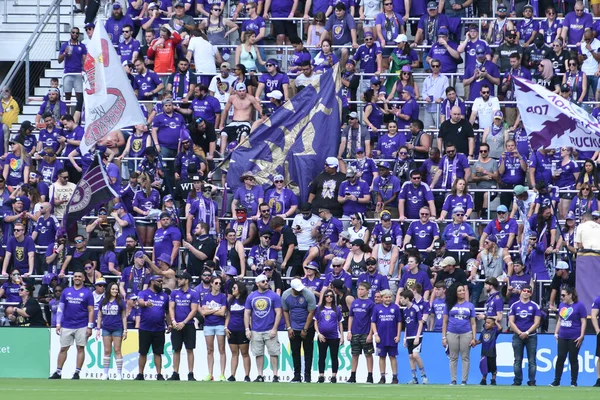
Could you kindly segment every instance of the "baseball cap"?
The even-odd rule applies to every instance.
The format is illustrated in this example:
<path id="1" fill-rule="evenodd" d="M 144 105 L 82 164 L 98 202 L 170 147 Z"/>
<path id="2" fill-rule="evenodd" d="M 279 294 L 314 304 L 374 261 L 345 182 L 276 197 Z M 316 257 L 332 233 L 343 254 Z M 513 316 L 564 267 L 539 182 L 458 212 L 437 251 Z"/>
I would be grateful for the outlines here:
<path id="1" fill-rule="evenodd" d="M 503 119 L 503 115 L 502 111 L 498 110 L 494 113 L 494 119 Z"/>
<path id="2" fill-rule="evenodd" d="M 356 239 L 351 242 L 352 247 L 353 246 L 362 246 L 366 243 L 361 239 Z"/>
<path id="3" fill-rule="evenodd" d="M 507 6 L 505 4 L 501 3 L 499 3 L 497 7 L 497 11 L 500 11 L 501 10 L 506 12 L 507 10 Z"/>
<path id="4" fill-rule="evenodd" d="M 385 161 L 378 163 L 378 168 L 391 169 L 391 167 L 389 163 L 390 162 Z"/>
<path id="5" fill-rule="evenodd" d="M 247 88 L 245 84 L 241 82 L 239 83 L 237 83 L 235 87 L 235 91 L 236 90 L 244 91 L 248 89 Z"/>
<path id="6" fill-rule="evenodd" d="M 456 265 L 456 260 L 452 257 L 448 256 L 450 257 L 446 257 L 441 261 L 440 266 L 443 267 L 448 266 L 452 266 Z"/>
<path id="7" fill-rule="evenodd" d="M 437 9 L 438 6 L 436 1 L 429 1 L 427 4 L 427 9 L 429 10 L 433 9 Z"/>
<path id="8" fill-rule="evenodd" d="M 497 239 L 495 235 L 491 234 L 487 236 L 486 241 L 489 241 L 493 243 L 497 243 Z"/>
<path id="9" fill-rule="evenodd" d="M 363 36 L 366 37 L 373 37 L 373 33 L 371 31 L 367 31 L 366 33 L 365 31 Z"/>
<path id="10" fill-rule="evenodd" d="M 267 228 L 262 228 L 264 229 L 261 229 L 259 236 L 267 236 L 271 237 L 272 235 L 272 234 L 271 230 Z"/>
<path id="11" fill-rule="evenodd" d="M 97 279 L 93 286 L 105 286 L 107 284 L 106 280 L 105 280 L 103 278 Z"/>
<path id="12" fill-rule="evenodd" d="M 561 83 L 560 90 L 562 92 L 567 92 L 571 91 L 571 87 L 568 84 L 564 83 L 562 85 Z"/>
<path id="13" fill-rule="evenodd" d="M 346 174 L 346 177 L 354 177 L 356 176 L 356 172 L 355 168 L 351 167 L 348 167 Z"/>
<path id="14" fill-rule="evenodd" d="M 331 168 L 338 168 L 339 166 L 339 162 L 337 158 L 335 157 L 327 157 L 325 161 L 325 165 Z"/>
<path id="15" fill-rule="evenodd" d="M 134 256 L 136 258 L 143 258 L 145 255 L 143 251 L 140 250 L 136 252 Z"/>
<path id="16" fill-rule="evenodd" d="M 151 276 L 149 280 L 150 282 L 160 279 L 164 278 L 163 277 L 159 275 L 155 275 Z"/>
<path id="17" fill-rule="evenodd" d="M 475 51 L 476 55 L 485 55 L 485 48 L 482 46 L 477 46 Z"/>
<path id="18" fill-rule="evenodd" d="M 566 220 L 574 220 L 576 219 L 575 215 L 573 211 L 569 211 L 566 216 L 565 219 Z"/>
<path id="19" fill-rule="evenodd" d="M 408 40 L 407 36 L 404 34 L 399 34 L 394 40 L 395 43 L 407 42 Z"/>
<path id="20" fill-rule="evenodd" d="M 174 8 L 183 7 L 184 7 L 184 4 L 181 2 L 176 2 L 173 6 Z"/>
<path id="21" fill-rule="evenodd" d="M 380 219 L 383 221 L 390 221 L 391 219 L 391 213 L 387 211 L 382 211 L 380 215 Z"/>
<path id="22" fill-rule="evenodd" d="M 379 77 L 375 76 L 373 76 L 372 78 L 371 76 L 370 83 L 373 84 L 381 84 L 381 81 Z"/>
<path id="23" fill-rule="evenodd" d="M 173 201 L 173 199 L 172 195 L 169 194 L 167 195 L 163 198 L 163 203 L 167 202 L 168 201 Z"/>
<path id="24" fill-rule="evenodd" d="M 461 206 L 457 206 L 453 208 L 452 212 L 453 214 L 461 212 L 464 213 L 465 211 L 463 207 Z"/>
<path id="25" fill-rule="evenodd" d="M 513 190 L 514 194 L 518 196 L 524 193 L 528 190 L 525 186 L 521 185 L 516 185 Z"/>
<path id="26" fill-rule="evenodd" d="M 307 269 L 316 270 L 314 271 L 319 271 L 319 267 L 317 263 L 313 261 L 311 261 L 304 267 Z"/>
<path id="27" fill-rule="evenodd" d="M 446 243 L 442 240 L 444 239 L 438 239 L 434 241 L 433 246 L 434 249 L 438 249 L 442 248 L 445 244 Z"/>
<path id="28" fill-rule="evenodd" d="M 563 261 L 558 261 L 555 267 L 556 270 L 569 270 L 570 268 L 567 262 Z"/>
<path id="29" fill-rule="evenodd" d="M 405 86 L 404 88 L 403 86 L 402 92 L 406 92 L 411 96 L 409 97 L 414 98 L 414 88 L 411 86 Z"/>
<path id="30" fill-rule="evenodd" d="M 504 205 L 499 205 L 496 210 L 496 212 L 502 212 L 507 213 L 508 211 L 507 207 Z"/>
<path id="31" fill-rule="evenodd" d="M 448 36 L 449 32 L 447 28 L 440 28 L 438 31 L 437 36 Z"/>
<path id="32" fill-rule="evenodd" d="M 592 216 L 596 218 L 599 217 L 600 217 L 600 211 L 593 211 L 592 214 Z"/>
<path id="33" fill-rule="evenodd" d="M 268 277 L 266 275 L 262 274 L 261 274 L 256 277 L 255 282 L 258 283 L 268 281 Z"/>
<path id="34" fill-rule="evenodd" d="M 393 239 L 391 235 L 389 234 L 384 234 L 381 240 L 383 244 L 391 244 L 393 243 Z"/>
<path id="35" fill-rule="evenodd" d="M 507 37 L 514 37 L 512 38 L 516 37 L 516 32 L 515 30 L 512 30 L 508 31 Z"/>
<path id="36" fill-rule="evenodd" d="M 85 23 L 84 29 L 91 28 L 95 28 L 95 24 L 91 22 L 86 24 Z"/>
<path id="37" fill-rule="evenodd" d="M 358 119 L 358 115 L 357 112 L 354 111 L 352 112 L 348 115 L 349 118 L 354 119 Z"/>
<path id="38" fill-rule="evenodd" d="M 233 276 L 237 276 L 238 273 L 236 268 L 232 266 L 231 266 L 225 271 L 226 275 Z"/>
<path id="39" fill-rule="evenodd" d="M 377 265 L 377 259 L 373 257 L 370 257 L 365 260 L 366 265 Z"/>
<path id="40" fill-rule="evenodd" d="M 341 291 L 344 291 L 346 288 L 344 281 L 340 279 L 336 279 L 331 282 L 331 284 L 332 286 L 337 289 Z"/>
<path id="41" fill-rule="evenodd" d="M 223 62 L 222 64 L 221 62 L 220 68 L 232 69 L 231 68 L 231 66 L 229 62 Z"/>
<path id="42" fill-rule="evenodd" d="M 283 94 L 282 92 L 278 90 L 274 90 L 266 95 L 266 97 L 271 98 L 275 98 L 273 99 L 279 100 L 283 99 Z"/>
<path id="43" fill-rule="evenodd" d="M 291 281 L 290 286 L 292 289 L 298 292 L 302 291 L 305 287 L 301 280 L 297 278 Z"/>
<path id="44" fill-rule="evenodd" d="M 523 8 L 523 10 L 528 9 L 532 10 L 533 12 L 533 7 L 529 4 L 525 5 Z"/>
<path id="45" fill-rule="evenodd" d="M 121 4 L 117 2 L 118 3 L 114 3 L 112 8 L 115 9 L 119 9 L 121 8 Z"/>
<path id="46" fill-rule="evenodd" d="M 184 279 L 191 280 L 192 278 L 192 277 L 188 272 L 184 271 L 176 275 L 177 278 L 180 279 Z"/>
<path id="47" fill-rule="evenodd" d="M 346 61 L 346 64 L 349 64 L 356 65 L 356 61 L 354 59 L 350 58 Z M 367 35 L 367 33 L 365 33 L 365 38 Z M 371 35 L 372 37 L 372 34 Z"/>
<path id="48" fill-rule="evenodd" d="M 346 231 L 344 231 L 340 233 L 339 236 L 344 239 L 348 239 L 348 241 L 350 237 L 348 232 Z"/>
<path id="49" fill-rule="evenodd" d="M 300 207 L 300 211 L 303 212 L 305 212 L 312 211 L 312 207 L 310 203 L 306 202 L 303 202 Z"/>

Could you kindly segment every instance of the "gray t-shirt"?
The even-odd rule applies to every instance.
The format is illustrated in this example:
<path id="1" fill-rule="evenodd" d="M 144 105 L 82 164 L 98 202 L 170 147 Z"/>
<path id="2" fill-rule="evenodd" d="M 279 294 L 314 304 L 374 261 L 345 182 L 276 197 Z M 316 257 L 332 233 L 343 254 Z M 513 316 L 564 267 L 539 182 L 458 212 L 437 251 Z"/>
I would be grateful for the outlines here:
<path id="1" fill-rule="evenodd" d="M 482 163 L 479 159 L 475 161 L 472 167 L 472 172 L 473 176 L 483 176 L 483 172 L 477 172 L 477 168 L 480 167 L 489 173 L 494 173 L 498 171 L 498 164 L 496 160 L 492 159 L 486 163 Z M 477 183 L 477 188 L 483 188 L 487 189 L 497 187 L 497 181 L 492 179 L 493 180 L 481 181 Z"/>
<path id="2" fill-rule="evenodd" d="M 304 328 L 309 312 L 316 309 L 316 297 L 310 290 L 305 287 L 299 296 L 293 296 L 291 288 L 287 289 L 283 294 L 281 298 L 282 307 L 284 312 L 289 312 L 290 316 L 290 321 L 291 327 L 295 330 L 301 330 Z"/>

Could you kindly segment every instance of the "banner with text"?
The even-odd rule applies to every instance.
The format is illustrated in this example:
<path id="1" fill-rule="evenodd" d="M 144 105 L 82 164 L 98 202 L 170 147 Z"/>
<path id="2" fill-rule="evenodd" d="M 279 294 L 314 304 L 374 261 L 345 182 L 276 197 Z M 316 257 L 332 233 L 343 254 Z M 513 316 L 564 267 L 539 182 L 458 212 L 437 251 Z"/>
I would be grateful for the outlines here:
<path id="1" fill-rule="evenodd" d="M 0 378 L 47 378 L 50 361 L 49 355 L 50 337 L 48 328 L 41 328 L 25 327 L 23 328 L 11 327 L 0 328 Z"/>
<path id="2" fill-rule="evenodd" d="M 558 148 L 563 146 L 576 148 L 580 151 L 595 151 L 600 149 L 600 122 L 594 118 L 585 110 L 561 96 L 525 79 L 514 77 L 515 91 L 517 104 L 524 127 L 530 136 L 531 149 L 536 150 L 541 147 Z"/>
<path id="3" fill-rule="evenodd" d="M 430 384 L 449 384 L 449 363 L 441 343 L 441 333 L 426 333 L 423 342 L 422 356 Z M 537 366 L 537 385 L 546 385 L 553 381 L 557 352 L 556 340 L 552 334 L 538 335 Z M 513 379 L 513 365 L 512 334 L 500 334 L 497 345 L 498 384 L 509 385 Z M 579 354 L 579 386 L 589 386 L 595 384 L 595 336 L 586 336 Z M 80 376 L 85 379 L 103 379 L 102 357 L 103 353 L 103 343 L 91 337 L 86 348 L 86 359 Z M 122 348 L 124 363 L 123 369 L 124 379 L 134 379 L 138 371 L 138 331 L 130 330 Z M 281 381 L 285 382 L 293 379 L 293 362 L 287 332 L 279 332 L 279 340 L 281 344 L 281 355 L 279 361 L 279 374 Z M 194 364 L 195 377 L 200 379 L 208 375 L 205 339 L 202 332 L 198 330 Z M 340 350 L 338 380 L 344 382 L 350 377 L 351 365 L 351 345 L 346 341 Z M 408 357 L 408 353 L 401 343 L 399 347 L 398 366 L 400 383 L 407 383 L 411 378 Z M 469 382 L 474 384 L 480 382 L 481 376 L 479 370 L 480 346 L 471 351 Z M 170 335 L 167 334 L 163 359 L 163 375 L 170 376 L 173 370 L 173 353 Z M 51 334 L 51 367 L 49 373 L 53 372 L 60 347 L 59 336 Z M 62 372 L 65 377 L 70 377 L 74 371 L 76 350 L 71 348 Z M 361 357 L 357 374 L 357 381 L 365 382 L 367 375 L 365 359 Z M 312 367 L 312 377 L 314 382 L 318 374 L 318 351 L 315 339 Z M 156 374 L 153 358 L 149 357 L 145 372 L 146 379 L 154 379 Z M 185 380 L 188 372 L 186 353 L 182 351 L 180 369 L 181 378 Z M 269 359 L 265 356 L 265 379 L 270 380 L 273 374 Z M 231 355 L 229 346 L 226 346 L 227 360 L 225 376 L 231 375 L 230 365 Z M 239 382 L 245 377 L 241 359 L 235 376 Z M 220 372 L 219 357 L 215 353 L 214 375 L 218 376 Z M 565 384 L 570 380 L 568 359 L 563 377 Z M 110 378 L 116 377 L 116 368 L 113 356 L 110 372 Z M 328 354 L 326 362 L 326 376 L 330 376 L 331 360 Z M 254 359 L 251 353 L 252 363 L 251 378 L 257 376 Z M 374 362 L 374 375 L 378 380 L 379 374 L 378 362 Z M 524 369 L 524 381 L 527 381 L 527 360 L 525 352 Z M 391 381 L 391 370 L 388 363 L 387 370 L 388 382 Z M 215 352 L 219 351 L 215 343 Z"/>

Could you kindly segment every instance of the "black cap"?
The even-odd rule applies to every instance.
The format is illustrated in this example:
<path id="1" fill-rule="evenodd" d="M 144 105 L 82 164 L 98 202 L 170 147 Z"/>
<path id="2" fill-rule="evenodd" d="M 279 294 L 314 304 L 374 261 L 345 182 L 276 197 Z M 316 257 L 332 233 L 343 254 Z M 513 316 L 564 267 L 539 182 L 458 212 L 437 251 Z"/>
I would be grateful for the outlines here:
<path id="1" fill-rule="evenodd" d="M 561 83 L 560 90 L 562 92 L 569 92 L 571 91 L 571 87 L 568 84 L 564 83 L 562 85 Z"/>
<path id="2" fill-rule="evenodd" d="M 366 243 L 361 239 L 356 239 L 351 242 L 352 247 L 353 246 L 362 246 Z"/>
<path id="3" fill-rule="evenodd" d="M 434 249 L 438 249 L 442 248 L 445 244 L 446 243 L 442 240 L 444 239 L 436 239 L 433 243 L 433 247 Z"/>
<path id="4" fill-rule="evenodd" d="M 272 236 L 272 232 L 271 230 L 267 228 L 263 228 L 260 232 L 259 236 L 267 236 L 271 237 Z"/>
<path id="5" fill-rule="evenodd" d="M 366 265 L 377 265 L 377 259 L 373 257 L 370 257 L 365 260 Z"/>
<path id="6" fill-rule="evenodd" d="M 307 202 L 303 202 L 300 207 L 300 211 L 303 212 L 307 212 L 312 210 L 312 208 L 311 204 Z"/>
<path id="7" fill-rule="evenodd" d="M 155 147 L 153 146 L 149 147 L 147 147 L 145 151 L 145 154 L 151 156 L 157 156 L 158 154 L 158 153 Z"/>
<path id="8" fill-rule="evenodd" d="M 346 287 L 344 281 L 340 279 L 336 279 L 331 282 L 332 287 L 333 287 L 341 291 L 345 291 L 346 289 Z"/>
<path id="9" fill-rule="evenodd" d="M 179 279 L 183 279 L 192 280 L 192 276 L 186 271 L 185 271 L 178 273 L 176 277 Z"/>

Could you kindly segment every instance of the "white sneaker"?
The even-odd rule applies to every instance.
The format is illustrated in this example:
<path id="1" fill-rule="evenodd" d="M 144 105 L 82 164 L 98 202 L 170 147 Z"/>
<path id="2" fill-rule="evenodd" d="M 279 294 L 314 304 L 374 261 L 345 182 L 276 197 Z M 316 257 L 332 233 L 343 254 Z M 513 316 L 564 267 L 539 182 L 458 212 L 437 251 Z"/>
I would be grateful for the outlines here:
<path id="1" fill-rule="evenodd" d="M 426 376 L 422 376 L 422 383 L 423 385 L 427 385 L 428 383 L 428 377 Z"/>
<path id="2" fill-rule="evenodd" d="M 109 376 L 108 375 L 104 375 L 103 380 L 109 380 Z"/>

